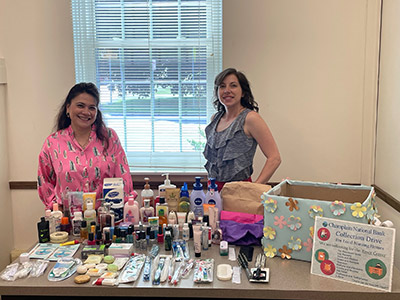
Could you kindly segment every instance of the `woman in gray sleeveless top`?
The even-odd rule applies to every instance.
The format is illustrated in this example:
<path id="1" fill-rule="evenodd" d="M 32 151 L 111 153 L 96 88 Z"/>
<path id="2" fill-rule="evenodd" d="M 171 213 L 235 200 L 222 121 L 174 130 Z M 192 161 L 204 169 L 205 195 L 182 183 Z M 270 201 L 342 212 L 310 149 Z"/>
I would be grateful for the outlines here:
<path id="1" fill-rule="evenodd" d="M 250 88 L 249 82 L 243 73 L 231 68 L 229 68 L 218 74 L 215 80 L 214 97 L 214 105 L 217 110 L 210 123 L 205 129 L 207 142 L 203 153 L 207 161 L 205 165 L 209 178 L 216 178 L 220 190 L 225 182 L 251 180 L 251 176 L 253 172 L 253 160 L 258 143 L 266 158 L 266 161 L 262 170 L 254 182 L 266 184 L 279 166 L 281 161 L 278 148 L 270 131 L 267 125 L 258 113 L 258 105 L 255 101 Z"/>

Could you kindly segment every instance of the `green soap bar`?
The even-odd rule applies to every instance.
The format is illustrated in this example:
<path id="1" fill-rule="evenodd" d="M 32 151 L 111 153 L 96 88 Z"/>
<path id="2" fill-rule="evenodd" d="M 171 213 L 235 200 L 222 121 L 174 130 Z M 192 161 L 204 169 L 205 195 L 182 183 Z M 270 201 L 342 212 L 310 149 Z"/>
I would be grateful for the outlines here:
<path id="1" fill-rule="evenodd" d="M 108 255 L 104 257 L 104 262 L 108 264 L 112 264 L 114 261 L 115 260 L 113 256 L 109 255 Z"/>
<path id="2" fill-rule="evenodd" d="M 118 266 L 114 264 L 109 264 L 107 268 L 109 270 L 107 271 L 114 272 L 118 271 Z"/>

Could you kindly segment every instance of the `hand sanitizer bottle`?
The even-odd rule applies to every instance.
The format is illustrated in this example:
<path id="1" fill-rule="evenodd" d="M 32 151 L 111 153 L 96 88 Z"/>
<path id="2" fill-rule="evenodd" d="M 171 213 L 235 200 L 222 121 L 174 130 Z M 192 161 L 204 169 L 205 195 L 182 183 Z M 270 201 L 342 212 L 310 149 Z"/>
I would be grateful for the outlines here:
<path id="1" fill-rule="evenodd" d="M 205 203 L 205 199 L 206 197 L 203 190 L 203 187 L 200 181 L 202 177 L 195 177 L 195 182 L 193 185 L 193 190 L 190 195 L 190 210 L 194 212 L 196 218 L 204 216 L 203 215 L 203 204 Z"/>
<path id="2" fill-rule="evenodd" d="M 133 224 L 139 224 L 139 207 L 137 201 L 134 201 L 134 200 L 133 196 L 130 196 L 127 203 L 125 203 L 124 210 L 124 222 L 130 223 Z"/>
<path id="3" fill-rule="evenodd" d="M 221 212 L 223 207 L 222 202 L 222 200 L 218 191 L 218 188 L 215 182 L 217 180 L 214 178 L 210 178 L 210 185 L 208 186 L 208 190 L 206 196 L 205 203 L 207 204 L 216 205 L 214 206 L 218 208 L 218 213 L 220 216 L 220 212 Z"/>
<path id="4" fill-rule="evenodd" d="M 90 201 L 88 201 L 86 205 L 87 205 L 87 209 L 84 212 L 84 219 L 86 220 L 87 224 L 91 224 L 91 222 L 96 222 L 96 210 L 93 209 L 93 203 Z"/>
<path id="5" fill-rule="evenodd" d="M 149 221 L 148 220 L 149 217 L 154 217 L 154 208 L 150 206 L 150 199 L 144 199 L 144 205 L 141 209 L 140 207 L 140 218 L 142 223 L 144 224 L 148 224 Z"/>

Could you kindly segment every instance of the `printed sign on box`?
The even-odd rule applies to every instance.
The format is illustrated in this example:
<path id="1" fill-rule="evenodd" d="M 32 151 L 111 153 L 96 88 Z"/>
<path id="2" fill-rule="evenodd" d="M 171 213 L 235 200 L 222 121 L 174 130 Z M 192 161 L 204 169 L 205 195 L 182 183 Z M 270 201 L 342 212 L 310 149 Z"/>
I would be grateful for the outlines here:
<path id="1" fill-rule="evenodd" d="M 321 217 L 317 217 L 315 221 L 314 237 L 311 266 L 311 273 L 322 276 L 379 289 L 391 292 L 393 267 L 395 235 L 395 229 L 357 223 L 353 222 Z"/>

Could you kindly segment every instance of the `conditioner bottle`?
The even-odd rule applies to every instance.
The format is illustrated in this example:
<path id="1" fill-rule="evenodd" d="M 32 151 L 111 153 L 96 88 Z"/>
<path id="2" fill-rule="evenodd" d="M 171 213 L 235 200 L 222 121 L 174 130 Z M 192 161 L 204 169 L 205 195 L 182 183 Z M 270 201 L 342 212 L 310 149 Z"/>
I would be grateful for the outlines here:
<path id="1" fill-rule="evenodd" d="M 206 197 L 203 190 L 203 187 L 200 181 L 202 177 L 195 177 L 195 182 L 193 185 L 193 190 L 190 195 L 190 210 L 194 212 L 196 218 L 204 216 L 203 215 L 203 204 L 205 203 L 205 199 Z"/>

